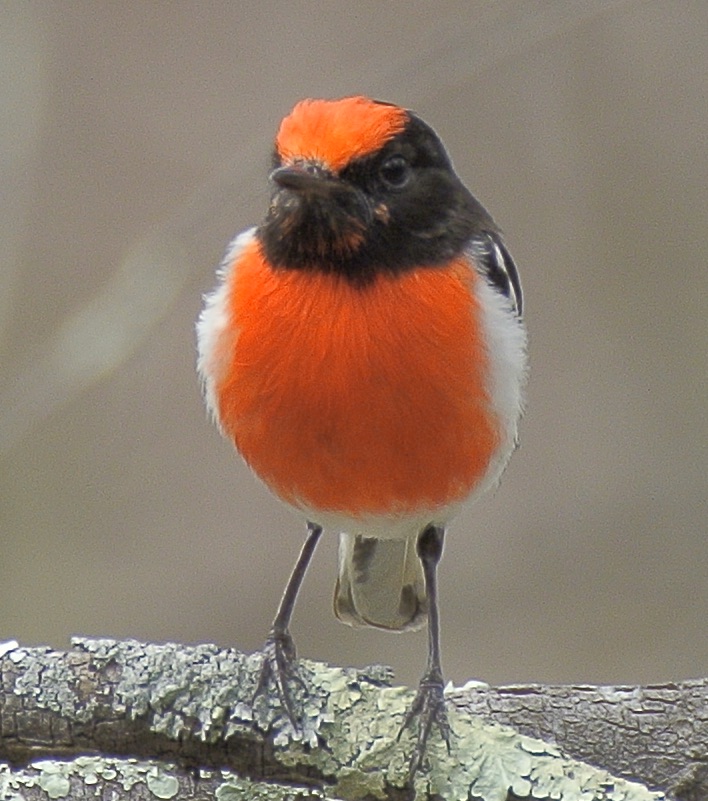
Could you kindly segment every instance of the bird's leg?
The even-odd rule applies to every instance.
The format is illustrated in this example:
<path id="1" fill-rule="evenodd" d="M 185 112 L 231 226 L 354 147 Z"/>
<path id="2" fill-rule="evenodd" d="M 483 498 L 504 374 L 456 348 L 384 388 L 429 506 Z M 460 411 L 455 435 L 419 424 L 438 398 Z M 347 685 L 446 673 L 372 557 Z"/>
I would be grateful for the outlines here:
<path id="1" fill-rule="evenodd" d="M 259 681 L 254 694 L 253 699 L 266 690 L 270 684 L 274 683 L 280 701 L 294 729 L 300 730 L 299 720 L 294 708 L 288 683 L 291 679 L 299 680 L 293 669 L 296 658 L 296 649 L 289 630 L 289 626 L 298 593 L 313 554 L 322 532 L 322 527 L 308 521 L 308 534 L 286 586 L 270 631 L 263 649 L 263 662 Z"/>
<path id="2" fill-rule="evenodd" d="M 403 731 L 414 719 L 418 718 L 418 733 L 416 745 L 411 758 L 408 783 L 412 783 L 416 773 L 420 768 L 425 754 L 426 746 L 433 724 L 437 727 L 449 751 L 450 747 L 450 728 L 445 707 L 440 648 L 439 612 L 437 586 L 437 567 L 443 551 L 444 529 L 430 524 L 420 534 L 417 543 L 417 551 L 423 567 L 428 605 L 428 652 L 426 669 L 420 681 L 416 696 L 403 724 L 399 737 Z"/>

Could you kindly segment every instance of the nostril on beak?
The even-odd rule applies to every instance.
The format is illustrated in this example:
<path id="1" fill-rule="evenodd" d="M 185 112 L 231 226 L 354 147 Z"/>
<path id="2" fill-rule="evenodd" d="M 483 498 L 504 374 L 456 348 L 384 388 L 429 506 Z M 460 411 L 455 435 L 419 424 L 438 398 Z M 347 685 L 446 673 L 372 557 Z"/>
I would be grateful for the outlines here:
<path id="1" fill-rule="evenodd" d="M 299 191 L 322 189 L 325 183 L 333 181 L 333 176 L 331 172 L 319 164 L 312 162 L 295 162 L 275 169 L 270 175 L 270 180 L 282 188 Z"/>

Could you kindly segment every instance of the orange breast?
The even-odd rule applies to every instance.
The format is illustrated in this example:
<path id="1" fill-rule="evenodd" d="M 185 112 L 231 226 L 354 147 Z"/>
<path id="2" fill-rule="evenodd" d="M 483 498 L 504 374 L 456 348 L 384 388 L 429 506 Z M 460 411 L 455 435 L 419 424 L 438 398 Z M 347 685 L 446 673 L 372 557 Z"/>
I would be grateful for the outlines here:
<path id="1" fill-rule="evenodd" d="M 371 285 L 358 289 L 337 276 L 309 271 L 272 271 L 265 263 L 255 241 L 239 254 L 239 262 L 229 279 L 228 314 L 237 331 L 229 361 L 216 388 L 219 418 L 247 462 L 275 493 L 292 504 L 353 515 L 403 513 L 441 506 L 464 497 L 482 477 L 498 444 L 498 429 L 485 392 L 487 357 L 480 329 L 480 311 L 469 289 L 479 278 L 462 258 L 442 268 L 409 271 L 395 277 L 379 276 Z"/>

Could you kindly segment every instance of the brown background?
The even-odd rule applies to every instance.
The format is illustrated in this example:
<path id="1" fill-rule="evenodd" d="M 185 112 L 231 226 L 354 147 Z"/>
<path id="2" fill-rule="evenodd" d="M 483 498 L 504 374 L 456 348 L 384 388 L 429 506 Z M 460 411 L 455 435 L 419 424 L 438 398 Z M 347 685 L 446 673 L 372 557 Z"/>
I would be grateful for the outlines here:
<path id="1" fill-rule="evenodd" d="M 253 649 L 261 643 L 303 534 L 302 525 L 253 479 L 206 420 L 194 371 L 194 321 L 228 239 L 265 213 L 270 146 L 279 120 L 301 96 L 336 96 L 361 92 L 412 107 L 439 130 L 465 180 L 500 221 L 522 272 L 531 334 L 532 374 L 521 445 L 498 492 L 464 514 L 452 529 L 442 570 L 444 660 L 449 678 L 512 681 L 636 682 L 705 675 L 708 668 L 708 549 L 706 543 L 706 314 L 707 58 L 708 4 L 702 0 L 489 2 L 19 2 L 0 7 L 0 361 L 0 637 L 64 646 L 70 634 L 218 642 Z M 425 637 L 349 630 L 330 615 L 336 539 L 330 535 L 318 552 L 293 623 L 300 653 L 342 664 L 392 663 L 402 681 L 414 682 L 423 666 Z"/>

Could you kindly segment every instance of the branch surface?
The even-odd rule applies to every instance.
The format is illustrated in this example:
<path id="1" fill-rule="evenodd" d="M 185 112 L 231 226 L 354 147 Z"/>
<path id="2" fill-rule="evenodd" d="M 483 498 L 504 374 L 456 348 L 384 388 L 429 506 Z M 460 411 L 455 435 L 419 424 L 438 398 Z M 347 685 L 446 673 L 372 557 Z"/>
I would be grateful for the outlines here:
<path id="1" fill-rule="evenodd" d="M 0 651 L 0 759 L 9 763 L 0 770 L 0 799 L 95 798 L 102 785 L 110 786 L 118 798 L 214 798 L 224 801 L 259 797 L 282 798 L 396 799 L 409 797 L 404 787 L 413 733 L 398 734 L 413 694 L 409 689 L 392 686 L 389 668 L 343 669 L 305 661 L 299 663 L 304 685 L 293 687 L 305 717 L 302 734 L 294 732 L 276 699 L 261 695 L 251 704 L 260 669 L 260 657 L 211 646 L 156 645 L 76 638 L 68 652 L 8 645 Z M 477 798 L 486 801 L 552 798 L 561 801 L 707 801 L 708 680 L 653 687 L 620 688 L 518 686 L 493 688 L 475 685 L 449 692 L 453 738 L 452 753 L 435 741 L 429 750 L 430 770 L 416 778 L 417 798 Z M 120 794 L 129 785 L 130 796 Z"/>

